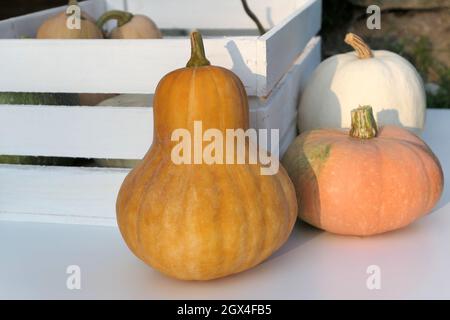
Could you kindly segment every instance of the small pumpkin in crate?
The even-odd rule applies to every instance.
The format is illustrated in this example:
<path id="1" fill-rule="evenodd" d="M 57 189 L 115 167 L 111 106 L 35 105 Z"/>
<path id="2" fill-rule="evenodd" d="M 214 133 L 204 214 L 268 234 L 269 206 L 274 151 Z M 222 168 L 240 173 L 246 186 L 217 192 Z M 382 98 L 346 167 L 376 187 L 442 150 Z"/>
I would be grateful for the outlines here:
<path id="1" fill-rule="evenodd" d="M 186 67 L 169 73 L 158 84 L 154 98 L 154 137 L 153 144 L 141 163 L 130 172 L 124 181 L 119 192 L 116 205 L 118 225 L 125 241 L 135 255 L 154 268 L 172 277 L 188 280 L 206 280 L 222 277 L 249 269 L 266 259 L 286 241 L 295 223 L 297 212 L 295 193 L 292 184 L 283 168 L 273 175 L 261 175 L 262 164 L 208 164 L 204 162 L 197 164 L 174 164 L 171 154 L 178 143 L 171 140 L 173 130 L 182 129 L 194 135 L 195 121 L 201 121 L 204 130 L 215 129 L 225 136 L 226 129 L 247 129 L 249 125 L 249 114 L 247 96 L 242 83 L 236 75 L 227 69 L 210 65 L 205 56 L 201 36 L 197 31 L 191 34 L 192 56 Z M 244 147 L 249 157 L 249 142 Z"/>
<path id="2" fill-rule="evenodd" d="M 51 105 L 74 106 L 79 105 L 80 101 L 77 94 L 59 93 L 32 93 L 10 92 L 2 92 L 0 95 L 0 105 Z M 73 163 L 73 159 L 69 158 L 44 157 L 38 156 L 28 156 L 6 155 L 0 155 L 0 163 L 7 164 L 45 165 L 69 165 Z"/>
<path id="3" fill-rule="evenodd" d="M 111 39 L 158 39 L 162 38 L 162 34 L 155 23 L 149 17 L 142 15 L 134 15 L 129 12 L 116 10 L 112 10 L 103 14 L 97 21 L 97 25 L 100 30 L 102 30 L 104 25 L 111 20 L 117 20 L 117 27 L 111 30 L 107 37 Z"/>
<path id="4" fill-rule="evenodd" d="M 425 119 L 426 97 L 421 77 L 413 66 L 406 60 L 397 54 L 383 50 L 371 50 L 367 44 L 357 35 L 350 33 L 345 36 L 345 42 L 354 48 L 355 52 L 340 54 L 330 57 L 322 62 L 314 72 L 303 93 L 299 107 L 298 118 L 298 125 L 300 132 L 321 128 L 350 128 L 350 119 L 346 116 L 350 113 L 352 106 L 361 105 L 371 105 L 379 125 L 399 125 L 418 133 L 422 131 Z"/>
<path id="5" fill-rule="evenodd" d="M 80 29 L 75 28 L 71 29 L 67 27 L 67 21 L 68 17 L 67 13 L 64 11 L 49 18 L 41 24 L 37 31 L 36 39 L 102 39 L 103 37 L 101 30 L 95 25 L 95 20 L 86 13 L 81 11 Z M 77 0 L 70 0 L 68 4 L 69 6 L 78 4 Z"/>
<path id="6" fill-rule="evenodd" d="M 151 95 L 141 94 L 123 94 L 106 100 L 98 104 L 98 106 L 136 107 L 151 107 Z M 142 160 L 111 159 L 95 159 L 96 164 L 101 167 L 127 168 L 133 168 Z"/>
<path id="7" fill-rule="evenodd" d="M 80 29 L 69 29 L 67 26 L 67 22 L 68 16 L 65 11 L 60 13 L 47 19 L 38 29 L 36 37 L 38 39 L 102 39 L 103 35 L 100 29 L 96 25 L 95 20 L 85 12 L 81 10 L 81 16 Z M 80 97 L 80 104 L 86 106 L 94 106 L 100 102 L 111 97 L 115 96 L 115 94 L 91 93 L 84 93 L 79 95 Z M 68 5 L 78 5 L 77 0 L 70 0 Z"/>
<path id="8" fill-rule="evenodd" d="M 427 145 L 421 139 L 411 132 L 398 126 L 385 126 L 378 130 L 371 107 L 365 106 L 351 111 L 351 131 L 340 129 L 318 129 L 302 133 L 291 145 L 282 160 L 296 188 L 300 218 L 310 224 L 336 234 L 363 236 L 376 234 L 404 227 L 429 212 L 437 203 L 443 190 L 443 174 L 439 161 Z"/>

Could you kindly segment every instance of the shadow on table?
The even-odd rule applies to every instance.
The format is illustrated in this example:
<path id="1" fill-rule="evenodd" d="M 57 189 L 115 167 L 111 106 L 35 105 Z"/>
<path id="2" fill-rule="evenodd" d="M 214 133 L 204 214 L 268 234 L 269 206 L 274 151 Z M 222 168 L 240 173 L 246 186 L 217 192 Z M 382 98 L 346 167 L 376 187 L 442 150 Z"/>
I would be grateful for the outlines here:
<path id="1" fill-rule="evenodd" d="M 293 230 L 287 242 L 277 251 L 269 258 L 265 261 L 267 262 L 279 257 L 306 244 L 306 243 L 310 241 L 314 238 L 322 234 L 324 231 L 316 228 L 304 222 L 298 220 L 295 225 Z"/>

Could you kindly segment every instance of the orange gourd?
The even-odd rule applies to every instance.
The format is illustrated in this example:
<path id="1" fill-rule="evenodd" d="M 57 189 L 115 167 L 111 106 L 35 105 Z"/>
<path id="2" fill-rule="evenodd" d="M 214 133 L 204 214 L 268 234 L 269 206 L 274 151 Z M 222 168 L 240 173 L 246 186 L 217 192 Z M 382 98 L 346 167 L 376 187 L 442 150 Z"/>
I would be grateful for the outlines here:
<path id="1" fill-rule="evenodd" d="M 376 234 L 404 227 L 430 211 L 438 201 L 443 189 L 443 174 L 439 161 L 427 145 L 417 136 L 405 129 L 394 126 L 384 126 L 378 131 L 372 112 L 372 107 L 366 106 L 352 110 L 351 130 L 331 129 L 323 129 L 308 131 L 297 137 L 284 156 L 282 162 L 286 168 L 296 188 L 300 218 L 313 226 L 336 234 L 364 236 Z"/>
<path id="2" fill-rule="evenodd" d="M 214 128 L 224 133 L 226 129 L 247 129 L 249 125 L 249 114 L 247 96 L 242 83 L 235 74 L 224 68 L 210 65 L 205 56 L 200 34 L 195 32 L 191 34 L 192 56 L 186 67 L 169 73 L 158 84 L 154 98 L 154 141 L 146 156 L 128 175 L 121 186 L 116 205 L 118 224 L 123 237 L 132 252 L 146 263 L 165 274 L 179 279 L 192 280 L 206 280 L 222 277 L 249 269 L 266 259 L 286 241 L 294 225 L 297 215 L 297 209 L 294 189 L 283 167 L 274 175 L 260 175 L 261 164 L 174 164 L 171 159 L 171 153 L 175 143 L 170 138 L 175 129 L 183 128 L 193 133 L 194 121 L 202 121 L 204 129 Z M 244 147 L 249 151 L 249 144 Z"/>

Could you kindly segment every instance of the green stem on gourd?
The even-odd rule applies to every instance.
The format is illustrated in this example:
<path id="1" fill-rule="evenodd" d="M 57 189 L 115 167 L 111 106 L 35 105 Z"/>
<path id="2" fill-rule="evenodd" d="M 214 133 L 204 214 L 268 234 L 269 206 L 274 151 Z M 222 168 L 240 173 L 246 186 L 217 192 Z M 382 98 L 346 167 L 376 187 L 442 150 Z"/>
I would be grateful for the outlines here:
<path id="1" fill-rule="evenodd" d="M 246 13 L 256 25 L 260 34 L 261 35 L 265 34 L 266 31 L 261 23 L 255 14 L 250 9 L 246 0 L 241 0 L 241 2 Z"/>
<path id="2" fill-rule="evenodd" d="M 77 0 L 69 0 L 68 2 L 68 6 L 75 5 L 79 5 Z"/>
<path id="3" fill-rule="evenodd" d="M 116 10 L 112 10 L 105 13 L 98 19 L 96 23 L 97 27 L 101 29 L 102 30 L 105 23 L 112 19 L 117 20 L 117 27 L 121 27 L 127 23 L 130 22 L 134 15 L 130 13 L 125 11 Z"/>
<path id="4" fill-rule="evenodd" d="M 192 31 L 190 36 L 191 46 L 191 55 L 190 59 L 187 64 L 186 67 L 198 67 L 210 65 L 210 63 L 207 59 L 205 53 L 202 36 L 201 36 L 200 32 L 196 31 Z"/>
<path id="5" fill-rule="evenodd" d="M 374 118 L 373 113 L 372 107 L 367 105 L 368 106 L 361 106 L 351 111 L 351 128 L 349 134 L 352 137 L 362 139 L 370 139 L 376 137 L 378 133 L 378 130 L 376 122 Z"/>
<path id="6" fill-rule="evenodd" d="M 372 58 L 373 54 L 370 48 L 364 41 L 362 38 L 352 33 L 347 33 L 345 37 L 344 42 L 353 47 L 353 48 L 356 52 L 359 59 L 365 59 Z"/>

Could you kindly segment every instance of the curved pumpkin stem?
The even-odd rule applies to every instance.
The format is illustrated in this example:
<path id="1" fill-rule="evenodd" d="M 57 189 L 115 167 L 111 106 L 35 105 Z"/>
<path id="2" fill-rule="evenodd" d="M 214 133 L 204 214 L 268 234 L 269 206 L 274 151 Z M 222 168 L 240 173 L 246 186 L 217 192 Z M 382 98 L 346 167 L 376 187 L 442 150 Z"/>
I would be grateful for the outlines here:
<path id="1" fill-rule="evenodd" d="M 347 33 L 344 40 L 348 45 L 352 46 L 354 50 L 355 50 L 359 59 L 363 59 L 372 58 L 373 54 L 369 46 L 365 43 L 363 39 L 355 34 L 351 33 Z"/>
<path id="2" fill-rule="evenodd" d="M 249 17 L 253 20 L 257 27 L 261 36 L 262 35 L 266 32 L 262 24 L 254 13 L 250 9 L 246 0 L 241 0 L 244 10 Z"/>
<path id="3" fill-rule="evenodd" d="M 351 111 L 351 128 L 349 134 L 352 137 L 362 139 L 369 139 L 374 138 L 378 134 L 378 130 L 376 122 L 373 115 L 373 111 L 371 106 L 361 106 Z"/>
<path id="4" fill-rule="evenodd" d="M 204 48 L 203 41 L 201 34 L 197 31 L 193 31 L 190 36 L 191 46 L 191 55 L 190 59 L 187 64 L 186 67 L 198 67 L 210 65 L 209 61 L 206 57 Z"/>
<path id="5" fill-rule="evenodd" d="M 98 28 L 103 29 L 104 24 L 113 19 L 118 21 L 117 22 L 117 27 L 121 27 L 127 23 L 130 22 L 133 17 L 133 14 L 129 12 L 117 10 L 112 10 L 105 13 L 100 17 L 99 18 L 96 23 Z"/>
<path id="6" fill-rule="evenodd" d="M 68 7 L 75 5 L 76 6 L 80 7 L 78 1 L 76 0 L 69 0 L 68 3 Z M 80 19 L 81 17 L 81 20 L 86 20 L 86 18 L 82 12 Z M 67 11 L 66 14 L 66 16 L 69 16 L 70 15 Z M 81 11 L 81 8 L 80 9 Z"/>

